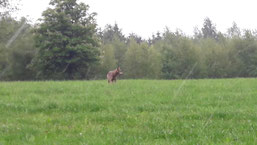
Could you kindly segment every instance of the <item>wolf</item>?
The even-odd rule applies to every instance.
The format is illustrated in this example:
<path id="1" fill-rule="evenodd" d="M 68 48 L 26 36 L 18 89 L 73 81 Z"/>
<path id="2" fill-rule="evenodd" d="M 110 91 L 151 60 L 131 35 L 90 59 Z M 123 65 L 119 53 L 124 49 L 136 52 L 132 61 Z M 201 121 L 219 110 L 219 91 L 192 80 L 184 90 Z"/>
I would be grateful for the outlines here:
<path id="1" fill-rule="evenodd" d="M 107 74 L 107 77 L 108 83 L 116 82 L 117 75 L 118 76 L 123 74 L 123 71 L 122 73 L 120 67 L 117 68 L 115 70 L 111 71 L 110 70 Z"/>

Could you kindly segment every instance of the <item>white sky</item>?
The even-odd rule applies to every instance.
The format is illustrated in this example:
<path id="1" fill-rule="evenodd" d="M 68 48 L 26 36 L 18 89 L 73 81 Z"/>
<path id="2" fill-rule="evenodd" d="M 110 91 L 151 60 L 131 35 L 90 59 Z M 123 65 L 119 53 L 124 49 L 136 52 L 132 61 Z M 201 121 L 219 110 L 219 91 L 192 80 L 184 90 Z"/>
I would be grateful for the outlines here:
<path id="1" fill-rule="evenodd" d="M 225 33 L 227 29 L 232 26 L 234 20 L 241 29 L 257 29 L 257 21 L 256 17 L 257 11 L 256 5 L 257 1 L 253 0 L 79 0 L 84 2 L 90 6 L 90 12 L 97 12 L 97 17 L 96 17 L 98 26 L 103 28 L 107 24 L 113 24 L 116 22 L 126 36 L 127 35 L 133 32 L 145 38 L 151 37 L 152 34 L 158 31 L 163 32 L 165 26 L 169 27 L 172 30 L 180 29 L 188 35 L 192 35 L 195 26 L 202 28 L 204 18 L 208 17 L 215 23 L 218 30 Z M 47 8 L 50 0 L 21 0 L 22 4 L 21 9 L 18 15 L 21 16 L 27 16 L 34 21 L 41 17 L 41 13 Z"/>

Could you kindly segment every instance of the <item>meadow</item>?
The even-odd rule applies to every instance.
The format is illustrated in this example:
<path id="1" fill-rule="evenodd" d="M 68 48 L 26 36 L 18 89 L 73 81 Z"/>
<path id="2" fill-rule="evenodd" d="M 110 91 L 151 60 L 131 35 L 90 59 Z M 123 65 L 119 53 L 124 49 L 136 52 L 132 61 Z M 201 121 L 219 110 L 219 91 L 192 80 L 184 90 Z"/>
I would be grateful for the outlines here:
<path id="1" fill-rule="evenodd" d="M 212 79 L 190 80 L 118 80 L 116 84 L 109 85 L 106 80 L 92 81 L 52 81 L 30 82 L 0 82 L 0 145 L 23 145 L 27 144 L 44 145 L 112 145 L 116 144 L 169 145 L 184 144 L 192 145 L 200 144 L 204 145 L 209 144 L 229 144 L 233 145 L 238 144 L 257 144 L 257 79 L 252 78 L 242 79 Z"/>

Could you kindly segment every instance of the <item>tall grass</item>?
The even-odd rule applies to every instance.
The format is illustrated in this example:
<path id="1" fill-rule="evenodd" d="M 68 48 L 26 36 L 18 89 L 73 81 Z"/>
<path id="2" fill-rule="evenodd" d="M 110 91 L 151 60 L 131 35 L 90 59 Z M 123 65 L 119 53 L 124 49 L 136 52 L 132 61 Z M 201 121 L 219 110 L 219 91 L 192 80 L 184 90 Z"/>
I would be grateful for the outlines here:
<path id="1" fill-rule="evenodd" d="M 76 144 L 74 145 L 95 144 L 143 144 L 147 145 L 152 144 L 240 144 L 257 144 L 257 79 L 225 79 L 207 80 L 173 80 L 169 81 L 165 80 L 120 80 L 115 84 L 108 85 L 106 81 L 57 81 L 35 82 L 0 82 L 0 145 L 20 145 L 24 144 L 51 145 Z"/>

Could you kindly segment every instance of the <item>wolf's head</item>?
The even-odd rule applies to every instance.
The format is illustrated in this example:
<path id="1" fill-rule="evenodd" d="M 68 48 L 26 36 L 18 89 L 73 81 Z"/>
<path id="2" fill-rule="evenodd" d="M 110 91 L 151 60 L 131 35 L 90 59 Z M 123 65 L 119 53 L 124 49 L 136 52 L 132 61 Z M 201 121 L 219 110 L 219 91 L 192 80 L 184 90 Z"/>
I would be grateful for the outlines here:
<path id="1" fill-rule="evenodd" d="M 120 68 L 119 66 L 116 70 L 116 73 L 120 75 L 124 74 L 123 73 Z"/>

